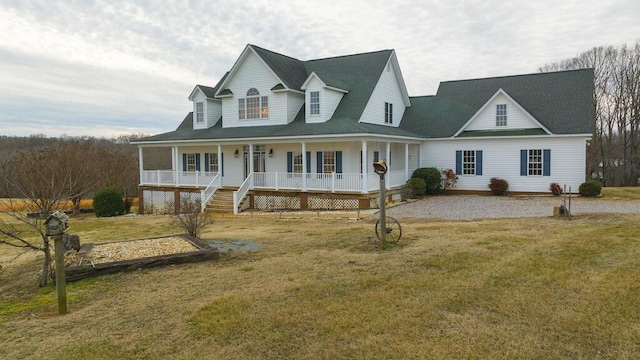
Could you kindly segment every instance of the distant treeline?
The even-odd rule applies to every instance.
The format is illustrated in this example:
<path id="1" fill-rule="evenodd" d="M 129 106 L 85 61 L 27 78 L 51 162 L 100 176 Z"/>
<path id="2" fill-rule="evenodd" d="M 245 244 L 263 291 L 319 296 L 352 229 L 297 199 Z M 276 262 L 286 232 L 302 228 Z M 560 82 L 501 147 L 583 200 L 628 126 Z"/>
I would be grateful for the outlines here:
<path id="1" fill-rule="evenodd" d="M 82 198 L 91 198 L 93 193 L 103 187 L 113 187 L 129 196 L 136 195 L 139 181 L 138 146 L 130 143 L 135 140 L 147 135 L 142 134 L 124 135 L 109 139 L 83 136 L 79 137 L 49 137 L 39 134 L 26 137 L 6 136 L 0 136 L 0 170 L 7 176 L 15 181 L 17 176 L 26 177 L 34 176 L 36 172 L 42 173 L 47 166 L 40 167 L 38 163 L 44 161 L 57 164 L 53 171 L 64 171 L 78 178 L 82 177 L 84 184 Z M 169 147 L 144 149 L 144 165 L 146 169 L 171 169 L 171 151 Z M 0 197 L 18 196 L 6 182 L 0 188 Z M 48 175 L 53 178 L 54 174 Z"/>

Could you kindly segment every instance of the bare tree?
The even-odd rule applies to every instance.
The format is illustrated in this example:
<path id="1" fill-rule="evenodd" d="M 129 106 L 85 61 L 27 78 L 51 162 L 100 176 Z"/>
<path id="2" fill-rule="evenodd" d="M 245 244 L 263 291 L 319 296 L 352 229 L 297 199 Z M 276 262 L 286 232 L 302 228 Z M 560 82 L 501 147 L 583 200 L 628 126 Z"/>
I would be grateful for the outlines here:
<path id="1" fill-rule="evenodd" d="M 39 286 L 46 286 L 51 260 L 51 252 L 49 240 L 43 227 L 43 219 L 55 209 L 59 208 L 68 198 L 68 187 L 67 180 L 58 170 L 55 158 L 42 151 L 37 151 L 33 154 L 23 153 L 9 161 L 0 164 L 0 180 L 8 194 L 18 194 L 17 198 L 12 196 L 4 200 L 2 207 L 2 212 L 6 217 L 0 217 L 0 244 L 28 250 L 41 251 L 45 254 Z M 36 215 L 31 217 L 30 213 Z"/>
<path id="2" fill-rule="evenodd" d="M 201 231 L 213 222 L 213 218 L 205 213 L 201 212 L 200 202 L 187 197 L 181 199 L 180 204 L 180 214 L 176 214 L 172 219 L 173 224 L 178 226 L 188 234 L 196 238 L 200 238 Z"/>
<path id="3" fill-rule="evenodd" d="M 611 46 L 593 48 L 573 58 L 540 67 L 541 72 L 589 68 L 594 68 L 595 78 L 594 104 L 595 112 L 594 137 L 587 150 L 587 175 L 599 174 L 607 186 L 638 186 L 640 152 L 640 42 L 636 42 L 633 46 L 622 45 L 619 49 Z"/>

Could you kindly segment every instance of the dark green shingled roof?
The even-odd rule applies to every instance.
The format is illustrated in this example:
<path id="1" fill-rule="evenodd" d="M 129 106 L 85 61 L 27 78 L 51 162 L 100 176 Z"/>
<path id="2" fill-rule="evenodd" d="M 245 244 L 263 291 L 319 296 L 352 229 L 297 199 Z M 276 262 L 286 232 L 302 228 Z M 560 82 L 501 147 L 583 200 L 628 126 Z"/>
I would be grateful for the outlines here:
<path id="1" fill-rule="evenodd" d="M 411 98 L 412 106 L 406 110 L 400 126 L 406 130 L 423 134 L 428 138 L 440 138 L 452 136 L 501 88 L 553 134 L 592 134 L 594 117 L 593 98 L 593 69 L 577 70 L 457 81 L 442 82 L 435 96 L 419 97 Z"/>
<path id="2" fill-rule="evenodd" d="M 321 123 L 306 124 L 303 119 L 298 119 L 287 125 L 281 125 L 221 128 L 222 121 L 218 121 L 215 126 L 207 129 L 192 129 L 193 115 L 191 111 L 176 130 L 142 139 L 139 141 L 175 141 L 221 139 L 227 140 L 253 138 L 309 136 L 318 135 L 340 135 L 373 134 L 412 137 L 416 137 L 414 134 L 402 129 L 386 126 L 361 123 L 336 119 Z M 304 112 L 304 105 L 301 111 Z"/>
<path id="3" fill-rule="evenodd" d="M 284 84 L 275 84 L 274 89 L 288 88 L 298 90 L 311 73 L 315 72 L 327 85 L 346 90 L 331 119 L 323 123 L 305 123 L 304 105 L 290 124 L 246 127 L 222 128 L 222 120 L 209 129 L 192 129 L 192 112 L 187 116 L 175 131 L 140 139 L 140 142 L 227 139 L 329 135 L 370 134 L 424 138 L 450 138 L 501 88 L 535 118 L 554 134 L 591 134 L 593 124 L 593 69 L 445 82 L 441 83 L 436 95 L 410 98 L 411 106 L 406 109 L 399 128 L 381 125 L 358 123 L 381 74 L 394 50 L 389 50 L 306 61 L 302 61 L 255 46 L 249 45 L 277 75 Z M 480 136 L 519 136 L 545 134 L 542 130 L 526 129 L 508 132 L 470 131 L 461 133 L 459 137 Z M 213 89 L 217 91 L 228 72 Z"/>

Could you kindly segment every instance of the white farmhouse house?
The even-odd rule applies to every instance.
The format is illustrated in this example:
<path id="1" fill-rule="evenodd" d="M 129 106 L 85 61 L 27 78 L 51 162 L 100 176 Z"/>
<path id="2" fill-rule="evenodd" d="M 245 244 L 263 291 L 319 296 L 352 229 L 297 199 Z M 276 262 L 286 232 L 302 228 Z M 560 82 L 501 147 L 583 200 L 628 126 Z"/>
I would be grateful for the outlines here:
<path id="1" fill-rule="evenodd" d="M 575 189 L 585 180 L 586 142 L 591 137 L 594 120 L 593 105 L 593 69 L 443 82 L 434 96 L 409 97 L 395 52 L 390 50 L 303 61 L 248 44 L 235 63 L 213 88 L 197 84 L 189 96 L 194 108 L 174 131 L 137 140 L 140 156 L 140 211 L 177 211 L 183 198 L 201 201 L 203 209 L 238 212 L 248 209 L 327 209 L 368 208 L 377 206 L 379 178 L 373 171 L 372 163 L 385 158 L 389 169 L 386 180 L 390 196 L 397 195 L 414 170 L 423 166 L 455 170 L 459 178 L 455 190 L 488 191 L 489 178 L 499 177 L 509 181 L 509 191 L 523 193 L 546 193 L 551 182 L 568 185 Z M 145 169 L 143 150 L 149 147 L 171 147 L 172 169 Z"/>

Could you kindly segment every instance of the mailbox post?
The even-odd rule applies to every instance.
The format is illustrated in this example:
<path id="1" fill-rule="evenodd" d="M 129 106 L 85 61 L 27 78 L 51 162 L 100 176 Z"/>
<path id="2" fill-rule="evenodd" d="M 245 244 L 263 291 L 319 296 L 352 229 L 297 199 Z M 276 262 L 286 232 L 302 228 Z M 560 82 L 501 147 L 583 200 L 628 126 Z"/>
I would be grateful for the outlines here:
<path id="1" fill-rule="evenodd" d="M 47 232 L 46 234 L 54 239 L 56 271 L 55 281 L 56 285 L 56 295 L 58 307 L 58 313 L 61 315 L 67 314 L 65 269 L 64 258 L 65 249 L 63 241 L 63 234 L 68 228 L 67 222 L 68 220 L 68 216 L 62 212 L 56 211 L 47 218 L 44 223 Z"/>
<path id="2" fill-rule="evenodd" d="M 373 163 L 374 171 L 379 175 L 380 179 L 380 186 L 379 190 L 380 196 L 379 204 L 380 212 L 380 241 L 385 244 L 386 240 L 386 201 L 386 197 L 385 193 L 386 187 L 385 180 L 385 176 L 388 170 L 387 166 L 383 158 L 382 160 Z"/>

